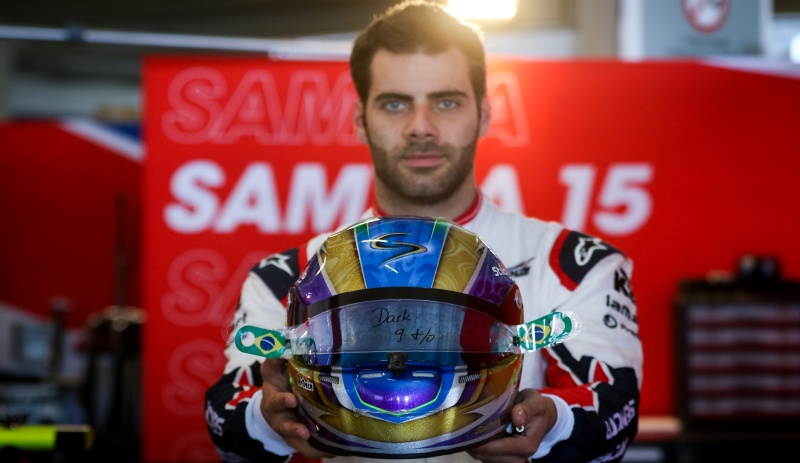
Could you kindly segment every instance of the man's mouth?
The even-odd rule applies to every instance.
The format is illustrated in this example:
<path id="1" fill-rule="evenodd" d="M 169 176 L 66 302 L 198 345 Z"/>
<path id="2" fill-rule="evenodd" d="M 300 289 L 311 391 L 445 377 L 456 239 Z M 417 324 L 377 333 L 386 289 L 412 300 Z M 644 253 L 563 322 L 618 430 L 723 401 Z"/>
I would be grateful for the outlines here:
<path id="1" fill-rule="evenodd" d="M 401 162 L 410 167 L 422 168 L 438 166 L 446 161 L 446 154 L 435 145 L 431 143 L 421 143 L 417 144 L 409 144 L 401 155 Z"/>
<path id="2" fill-rule="evenodd" d="M 443 154 L 432 152 L 434 153 L 415 153 L 406 155 L 401 158 L 403 163 L 411 167 L 433 167 L 442 164 L 446 158 Z"/>

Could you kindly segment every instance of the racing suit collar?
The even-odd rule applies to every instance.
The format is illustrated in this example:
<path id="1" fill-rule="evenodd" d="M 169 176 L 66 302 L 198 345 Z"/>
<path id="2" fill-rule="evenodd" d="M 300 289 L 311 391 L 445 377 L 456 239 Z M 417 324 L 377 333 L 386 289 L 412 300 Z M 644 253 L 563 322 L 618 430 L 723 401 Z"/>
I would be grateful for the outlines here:
<path id="1" fill-rule="evenodd" d="M 480 210 L 484 199 L 482 191 L 478 188 L 474 200 L 470 207 L 452 221 L 461 226 L 464 226 L 475 218 Z M 367 212 L 364 216 L 382 217 L 389 215 L 379 207 L 373 197 L 372 204 Z"/>

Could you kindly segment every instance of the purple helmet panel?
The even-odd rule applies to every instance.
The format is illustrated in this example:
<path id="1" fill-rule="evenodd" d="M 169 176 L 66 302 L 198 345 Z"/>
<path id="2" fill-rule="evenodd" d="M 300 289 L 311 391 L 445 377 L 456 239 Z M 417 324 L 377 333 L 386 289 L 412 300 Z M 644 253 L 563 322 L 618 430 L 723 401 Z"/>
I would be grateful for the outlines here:
<path id="1" fill-rule="evenodd" d="M 331 292 L 326 282 L 320 267 L 319 260 L 316 253 L 310 260 L 300 280 L 297 281 L 296 286 L 303 303 L 308 306 L 318 301 L 327 299 L 332 296 Z"/>
<path id="2" fill-rule="evenodd" d="M 487 253 L 469 294 L 498 305 L 504 300 L 515 283 L 512 279 L 505 274 L 497 275 L 496 269 L 501 269 L 505 273 L 505 269 L 493 253 L 487 251 Z"/>

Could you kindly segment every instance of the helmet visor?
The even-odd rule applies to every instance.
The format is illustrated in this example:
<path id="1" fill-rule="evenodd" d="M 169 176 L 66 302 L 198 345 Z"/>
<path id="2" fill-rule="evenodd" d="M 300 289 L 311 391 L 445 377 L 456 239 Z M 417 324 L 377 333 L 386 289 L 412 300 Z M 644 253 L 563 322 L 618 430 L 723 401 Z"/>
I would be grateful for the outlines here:
<path id="1" fill-rule="evenodd" d="M 357 354 L 361 361 L 385 359 L 388 352 L 399 352 L 408 353 L 408 361 L 435 361 L 445 365 L 465 364 L 466 359 L 460 354 L 498 354 L 521 353 L 516 328 L 504 324 L 484 312 L 448 302 L 407 299 L 385 299 L 359 302 L 329 309 L 310 318 L 304 323 L 290 329 L 287 338 L 291 340 L 292 355 L 313 356 L 317 359 L 305 358 L 309 363 L 329 365 L 340 364 L 341 354 Z"/>

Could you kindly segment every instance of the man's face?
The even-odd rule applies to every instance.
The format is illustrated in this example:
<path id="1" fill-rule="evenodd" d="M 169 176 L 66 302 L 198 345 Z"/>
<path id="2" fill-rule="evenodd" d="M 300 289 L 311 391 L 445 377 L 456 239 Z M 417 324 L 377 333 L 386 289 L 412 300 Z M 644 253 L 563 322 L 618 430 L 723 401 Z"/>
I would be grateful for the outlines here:
<path id="1" fill-rule="evenodd" d="M 355 111 L 355 125 L 360 140 L 369 144 L 376 174 L 376 188 L 382 188 L 413 204 L 433 204 L 448 198 L 469 182 L 474 183 L 473 164 L 477 139 L 487 133 L 489 120 L 489 105 L 484 97 L 479 110 L 469 78 L 466 57 L 458 49 L 453 48 L 445 52 L 429 55 L 421 53 L 401 54 L 380 50 L 375 54 L 371 66 L 371 85 L 367 102 L 358 102 Z"/>

